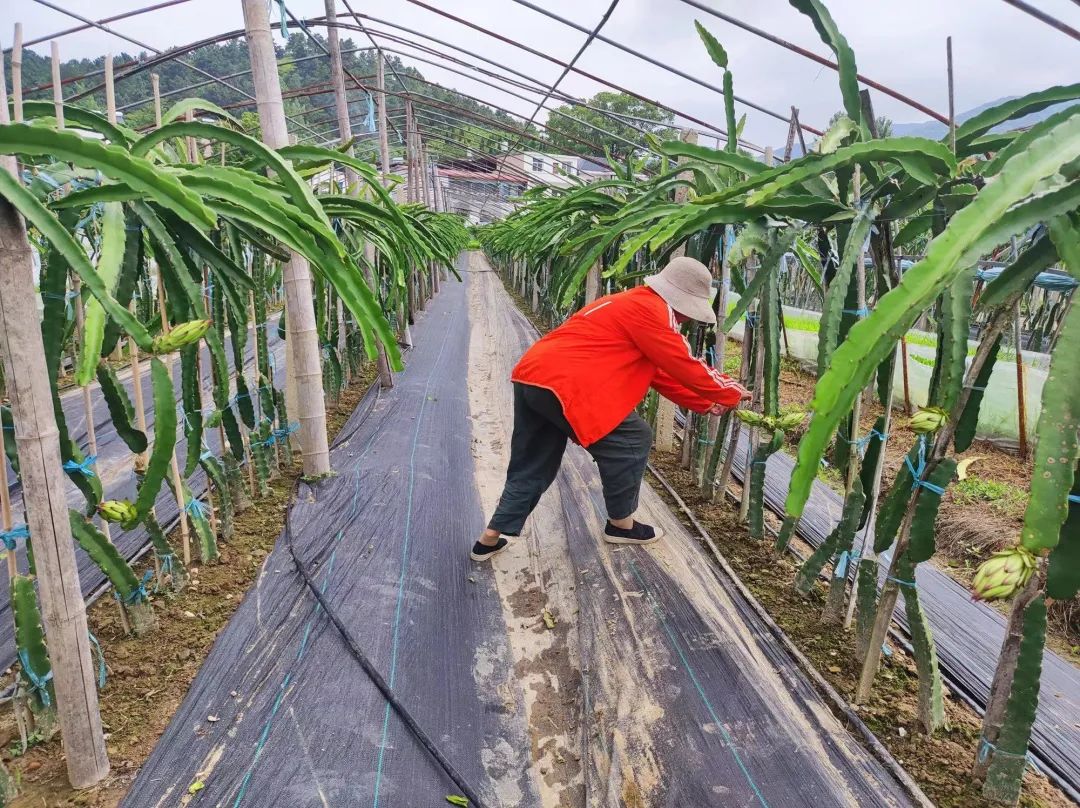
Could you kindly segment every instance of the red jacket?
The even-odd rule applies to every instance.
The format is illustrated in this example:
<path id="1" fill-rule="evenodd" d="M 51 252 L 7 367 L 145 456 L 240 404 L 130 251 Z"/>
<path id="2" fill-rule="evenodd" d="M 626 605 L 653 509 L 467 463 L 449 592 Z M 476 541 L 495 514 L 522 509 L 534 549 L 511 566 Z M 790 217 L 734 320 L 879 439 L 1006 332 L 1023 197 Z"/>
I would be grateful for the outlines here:
<path id="1" fill-rule="evenodd" d="M 692 356 L 688 342 L 682 336 L 671 307 L 649 287 L 643 286 L 595 300 L 531 346 L 513 370 L 512 381 L 550 389 L 560 400 L 566 418 L 582 446 L 588 446 L 611 432 L 641 402 L 650 386 L 675 403 L 698 412 L 706 412 L 715 402 L 729 408 L 737 405 L 745 391 L 738 383 Z"/>

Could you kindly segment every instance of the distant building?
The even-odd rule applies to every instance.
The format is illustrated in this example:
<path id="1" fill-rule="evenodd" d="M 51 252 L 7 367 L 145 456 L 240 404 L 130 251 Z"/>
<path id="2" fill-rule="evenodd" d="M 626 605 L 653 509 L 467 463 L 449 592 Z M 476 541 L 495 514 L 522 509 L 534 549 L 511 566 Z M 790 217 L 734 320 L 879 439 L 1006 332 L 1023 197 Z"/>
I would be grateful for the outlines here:
<path id="1" fill-rule="evenodd" d="M 461 159 L 441 159 L 436 168 L 436 174 L 445 211 L 461 214 L 471 224 L 480 224 L 504 217 L 514 209 L 514 200 L 535 183 L 527 173 L 519 169 L 512 156 L 505 159 L 487 156 Z"/>

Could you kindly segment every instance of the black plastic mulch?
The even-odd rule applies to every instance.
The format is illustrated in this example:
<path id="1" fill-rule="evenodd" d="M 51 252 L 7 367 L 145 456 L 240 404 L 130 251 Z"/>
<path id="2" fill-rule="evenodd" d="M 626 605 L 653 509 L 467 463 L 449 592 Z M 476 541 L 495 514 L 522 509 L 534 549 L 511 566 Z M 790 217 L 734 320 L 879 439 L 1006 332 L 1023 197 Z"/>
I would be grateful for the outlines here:
<path id="1" fill-rule="evenodd" d="M 490 566 L 469 563 L 464 549 L 484 524 L 474 484 L 466 384 L 469 335 L 464 284 L 448 283 L 415 329 L 416 347 L 395 388 L 354 414 L 332 456 L 338 476 L 301 490 L 291 520 L 294 544 L 335 611 L 422 726 L 490 806 L 540 806 L 530 767 L 530 733 L 521 707 L 507 707 L 498 686 L 514 679 L 501 606 Z M 589 524 L 597 522 L 596 483 L 587 457 L 575 452 L 558 481 L 575 566 L 597 572 L 588 586 L 578 587 L 582 668 L 581 737 L 588 805 L 721 806 L 911 805 L 892 775 L 848 736 L 745 603 L 734 605 L 732 637 L 717 636 L 715 619 L 699 613 L 647 552 L 617 552 L 606 559 Z M 195 788 L 193 803 L 232 806 L 438 806 L 455 790 L 361 671 L 303 584 L 280 540 L 255 585 L 216 643 L 179 710 L 130 790 L 123 806 L 176 805 Z M 611 689 L 611 674 L 636 676 L 663 710 L 648 741 L 665 782 L 652 784 L 648 803 L 618 790 L 619 768 L 635 761 L 621 758 L 620 715 L 644 705 L 623 703 Z M 657 665 L 592 653 L 609 631 L 610 599 L 628 588 L 641 596 L 624 599 L 636 632 L 645 632 L 666 662 Z M 769 691 L 798 704 L 794 715 L 769 702 Z M 524 349 L 532 337 L 524 326 L 505 336 Z M 709 585 L 720 587 L 710 566 L 700 569 Z"/>
<path id="2" fill-rule="evenodd" d="M 523 715 L 508 710 L 496 686 L 510 678 L 510 656 L 491 567 L 476 568 L 468 559 L 461 542 L 483 528 L 473 477 L 466 376 L 469 326 L 462 283 L 447 283 L 414 330 L 416 346 L 394 388 L 353 415 L 331 457 L 337 476 L 312 486 L 301 486 L 291 521 L 294 543 L 331 605 L 404 704 L 462 774 L 494 805 L 538 805 L 528 773 L 529 739 Z M 194 783 L 202 783 L 196 803 L 229 806 L 438 806 L 457 790 L 405 728 L 355 662 L 306 589 L 280 540 L 254 586 L 216 643 L 185 700 L 127 795 L 123 806 L 175 805 Z"/>

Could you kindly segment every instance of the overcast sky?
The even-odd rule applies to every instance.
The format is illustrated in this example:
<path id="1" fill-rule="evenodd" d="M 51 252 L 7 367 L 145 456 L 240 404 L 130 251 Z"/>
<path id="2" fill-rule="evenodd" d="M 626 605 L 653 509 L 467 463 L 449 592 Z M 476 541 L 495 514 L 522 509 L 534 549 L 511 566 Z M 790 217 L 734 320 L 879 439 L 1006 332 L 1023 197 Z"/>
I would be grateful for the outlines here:
<path id="1" fill-rule="evenodd" d="M 953 35 L 958 112 L 998 98 L 1080 79 L 1080 43 L 999 0 L 827 0 L 828 6 L 855 51 L 861 73 L 947 113 L 945 38 Z M 821 128 L 841 105 L 835 72 L 675 0 L 621 0 L 602 34 L 719 87 L 721 74 L 708 58 L 694 31 L 693 20 L 699 17 L 728 50 L 737 95 L 784 114 L 795 104 L 804 122 Z M 708 122 L 723 126 L 721 95 L 646 63 L 601 42 L 594 42 L 578 63 L 582 69 Z M 555 64 L 453 22 L 405 0 L 349 0 L 354 9 L 466 48 L 545 82 L 555 81 L 562 69 Z M 433 5 L 509 37 L 562 61 L 570 60 L 586 36 L 511 0 L 426 0 Z M 161 50 L 243 26 L 240 0 L 191 0 L 181 5 L 111 24 L 117 31 Z M 783 0 L 699 0 L 704 5 L 728 13 L 823 55 L 828 53 L 809 21 Z M 2 0 L 0 11 L 0 43 L 10 48 L 13 22 L 22 21 L 26 40 L 48 35 L 78 23 L 31 0 Z M 405 57 L 427 77 L 528 117 L 534 104 L 455 74 Z M 99 30 L 86 30 L 59 39 L 63 58 L 88 57 L 138 48 Z M 590 29 L 598 22 L 611 0 L 532 0 L 543 7 Z M 788 127 L 780 121 L 737 103 L 737 114 L 749 113 L 744 137 L 762 144 L 782 145 Z M 155 0 L 54 0 L 56 4 L 99 19 L 149 4 Z M 875 111 L 902 122 L 925 121 L 925 115 L 874 91 Z M 1073 0 L 1031 0 L 1037 7 L 1080 29 L 1080 5 Z M 584 98 L 608 87 L 571 73 L 559 89 Z M 323 0 L 288 0 L 289 9 L 302 18 L 324 14 Z M 48 54 L 48 42 L 33 49 Z M 338 14 L 345 13 L 344 2 L 338 0 Z M 363 35 L 350 34 L 359 44 Z"/>

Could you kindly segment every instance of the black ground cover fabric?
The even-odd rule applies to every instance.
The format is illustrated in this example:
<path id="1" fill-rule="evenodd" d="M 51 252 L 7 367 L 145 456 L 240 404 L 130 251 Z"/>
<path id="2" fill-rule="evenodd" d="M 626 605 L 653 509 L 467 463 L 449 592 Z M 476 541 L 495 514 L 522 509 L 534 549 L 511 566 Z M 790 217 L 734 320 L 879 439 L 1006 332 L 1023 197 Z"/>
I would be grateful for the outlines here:
<path id="1" fill-rule="evenodd" d="M 464 540 L 484 527 L 472 480 L 467 398 L 465 388 L 468 324 L 462 285 L 450 282 L 421 318 L 407 368 L 361 422 L 358 414 L 345 428 L 346 440 L 332 451 L 337 476 L 301 491 L 292 516 L 293 541 L 330 602 L 398 696 L 463 775 L 496 805 L 537 805 L 526 771 L 529 744 L 523 716 L 508 710 L 495 683 L 506 681 L 510 664 L 491 567 L 474 567 L 462 549 Z M 406 730 L 346 650 L 336 630 L 320 615 L 280 541 L 253 588 L 216 644 L 185 701 L 129 793 L 124 806 L 175 805 L 195 781 L 202 782 L 199 803 L 236 806 L 437 806 L 456 789 Z"/>
<path id="2" fill-rule="evenodd" d="M 665 520 L 675 557 L 636 548 L 608 552 L 597 538 L 603 503 L 589 457 L 574 449 L 555 486 L 576 572 L 560 584 L 577 598 L 577 613 L 564 615 L 580 653 L 578 680 L 559 685 L 581 695 L 574 727 L 584 784 L 578 806 L 896 806 L 913 804 L 887 770 L 845 732 L 747 605 L 732 598 L 691 539 L 650 489 L 646 506 Z M 417 345 L 395 387 L 350 420 L 332 456 L 337 476 L 301 490 L 291 520 L 295 546 L 331 605 L 409 710 L 490 806 L 539 806 L 544 772 L 530 766 L 536 744 L 568 727 L 548 727 L 523 704 L 496 583 L 499 566 L 469 562 L 466 550 L 485 520 L 477 497 L 467 383 L 469 377 L 467 284 L 499 282 L 489 274 L 446 284 L 414 330 Z M 221 634 L 182 705 L 122 804 L 128 808 L 182 805 L 195 785 L 193 804 L 232 806 L 381 806 L 403 808 L 442 806 L 454 787 L 379 696 L 305 588 L 281 540 L 234 617 Z M 654 709 L 651 738 L 628 737 L 630 715 Z M 522 320 L 508 329 L 504 337 L 518 353 L 534 338 Z M 631 766 L 662 773 L 653 783 L 625 770 Z M 697 594 L 691 600 L 682 587 L 690 573 Z M 681 559 L 678 580 L 668 568 L 671 558 Z M 652 759 L 634 757 L 647 746 Z"/>

